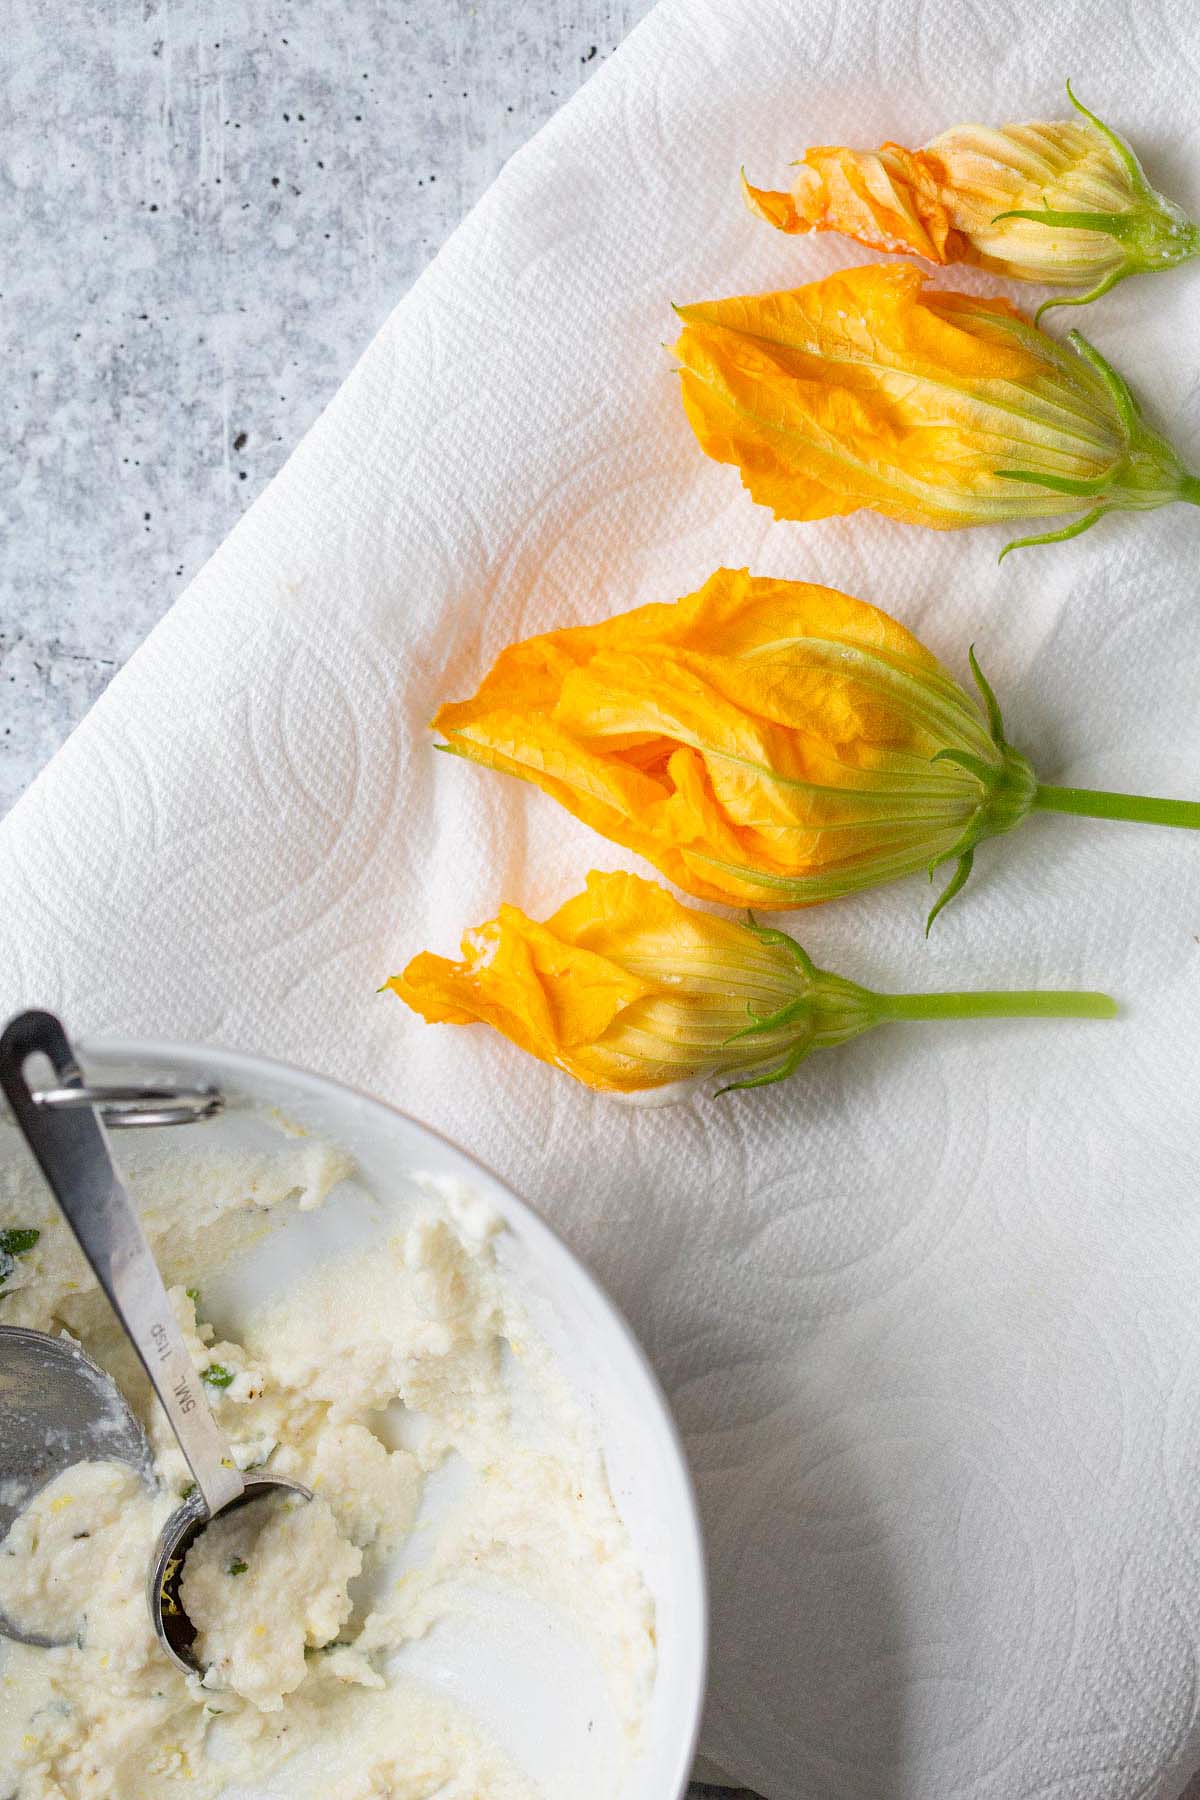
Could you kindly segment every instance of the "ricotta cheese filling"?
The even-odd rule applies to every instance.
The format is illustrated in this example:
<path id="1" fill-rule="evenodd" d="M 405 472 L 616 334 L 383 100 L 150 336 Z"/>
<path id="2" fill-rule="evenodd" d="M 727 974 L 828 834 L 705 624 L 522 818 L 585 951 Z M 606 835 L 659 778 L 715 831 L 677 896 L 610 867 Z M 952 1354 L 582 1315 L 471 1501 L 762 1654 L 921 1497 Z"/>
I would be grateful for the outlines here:
<path id="1" fill-rule="evenodd" d="M 225 1334 L 206 1306 L 204 1285 L 278 1222 L 320 1205 L 354 1170 L 331 1146 L 283 1140 L 268 1154 L 225 1153 L 129 1169 L 130 1181 L 208 1399 L 242 1469 L 277 1469 L 311 1488 L 312 1502 L 277 1492 L 219 1517 L 197 1538 L 183 1570 L 180 1596 L 197 1629 L 204 1679 L 184 1677 L 156 1642 L 143 1590 L 156 1536 L 192 1480 L 167 1424 L 65 1227 L 31 1175 L 0 1174 L 0 1223 L 41 1233 L 0 1284 L 0 1323 L 71 1332 L 117 1380 L 144 1425 L 156 1458 L 156 1491 L 125 1466 L 99 1461 L 69 1467 L 34 1497 L 0 1543 L 0 1612 L 22 1627 L 71 1640 L 50 1650 L 0 1639 L 0 1800 L 205 1800 L 222 1794 L 320 1800 L 564 1800 L 620 1793 L 621 1768 L 542 1786 L 455 1690 L 407 1669 L 404 1651 L 454 1622 L 468 1630 L 488 1596 L 519 1596 L 599 1665 L 626 1759 L 632 1757 L 655 1672 L 654 1610 L 609 1487 L 594 1433 L 495 1260 L 499 1222 L 468 1192 L 432 1181 L 395 1230 L 366 1249 L 329 1255 Z"/>

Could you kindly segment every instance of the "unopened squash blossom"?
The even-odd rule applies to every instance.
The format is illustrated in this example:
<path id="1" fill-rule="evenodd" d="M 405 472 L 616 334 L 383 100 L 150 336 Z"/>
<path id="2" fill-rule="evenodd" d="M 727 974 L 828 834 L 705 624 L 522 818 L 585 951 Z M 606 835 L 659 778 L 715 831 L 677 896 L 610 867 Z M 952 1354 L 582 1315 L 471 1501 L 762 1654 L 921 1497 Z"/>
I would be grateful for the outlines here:
<path id="1" fill-rule="evenodd" d="M 916 151 L 889 142 L 872 152 L 829 146 L 808 149 L 787 192 L 756 189 L 742 178 L 747 203 L 760 216 L 784 232 L 836 231 L 878 251 L 912 253 L 937 264 L 970 263 L 1019 279 L 1059 286 L 1091 285 L 1086 293 L 1048 300 L 1043 307 L 1084 304 L 1101 296 L 1128 275 L 1164 271 L 1200 254 L 1200 231 L 1177 206 L 1150 186 L 1135 156 L 1120 137 L 1076 100 L 1068 82 L 1067 92 L 1080 117 L 1076 120 L 1007 125 L 999 129 L 969 124 L 947 131 Z"/>
<path id="2" fill-rule="evenodd" d="M 1154 509 L 1175 500 L 1200 503 L 1200 480 L 1188 473 L 1168 441 L 1146 423 L 1124 379 L 1076 332 L 1064 346 L 1006 301 L 924 289 L 924 276 L 911 266 L 878 264 L 841 272 L 795 290 L 678 307 L 684 329 L 676 344 L 686 414 L 703 450 L 717 461 L 735 464 L 750 495 L 781 519 L 813 520 L 869 508 L 904 522 L 947 529 L 1080 512 L 1069 525 L 1007 545 L 1054 542 L 1077 536 L 1110 511 Z"/>
<path id="3" fill-rule="evenodd" d="M 811 1051 L 845 1042 L 884 1021 L 1017 1016 L 1109 1018 L 1117 1011 L 1111 999 L 1099 993 L 1050 991 L 880 994 L 816 967 L 798 943 L 782 932 L 712 916 L 685 906 L 662 888 L 630 874 L 589 874 L 586 889 L 542 925 L 512 906 L 502 906 L 498 918 L 466 933 L 458 963 L 424 952 L 386 984 L 430 1023 L 488 1023 L 529 1053 L 599 1090 L 637 1091 L 713 1076 L 737 1077 L 728 1086 L 758 1087 L 790 1075 Z"/>
<path id="4" fill-rule="evenodd" d="M 434 722 L 455 754 L 532 782 L 609 839 L 642 855 L 682 889 L 701 899 L 778 909 L 814 904 L 948 863 L 957 867 L 932 916 L 964 884 L 979 841 L 1012 830 L 1035 808 L 1199 827 L 1200 804 L 1043 786 L 1022 754 L 1007 742 L 999 709 L 971 654 L 982 709 L 906 629 L 879 609 L 831 589 L 720 569 L 699 592 L 672 604 L 649 604 L 600 624 L 546 633 L 505 649 L 473 698 L 442 707 Z"/>

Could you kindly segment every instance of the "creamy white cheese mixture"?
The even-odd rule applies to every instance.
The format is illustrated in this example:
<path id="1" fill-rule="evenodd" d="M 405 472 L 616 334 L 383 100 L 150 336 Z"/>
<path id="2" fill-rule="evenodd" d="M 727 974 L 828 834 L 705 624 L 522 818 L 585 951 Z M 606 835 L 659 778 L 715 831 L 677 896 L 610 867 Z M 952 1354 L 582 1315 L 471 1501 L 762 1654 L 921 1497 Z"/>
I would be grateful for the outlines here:
<path id="1" fill-rule="evenodd" d="M 266 1153 L 187 1156 L 186 1183 L 166 1163 L 129 1177 L 208 1398 L 243 1470 L 266 1465 L 306 1483 L 314 1501 L 260 1500 L 213 1524 L 188 1556 L 181 1589 L 207 1670 L 203 1682 L 182 1676 L 156 1644 L 143 1589 L 157 1531 L 190 1484 L 188 1467 L 66 1229 L 32 1180 L 0 1175 L 0 1226 L 37 1227 L 37 1245 L 10 1261 L 0 1289 L 0 1323 L 72 1332 L 117 1379 L 146 1427 L 157 1460 L 158 1492 L 112 1462 L 76 1465 L 40 1491 L 0 1544 L 0 1611 L 24 1626 L 77 1641 L 49 1650 L 0 1641 L 0 1800 L 198 1800 L 245 1787 L 307 1800 L 536 1800 L 541 1791 L 459 1703 L 389 1664 L 396 1650 L 446 1619 L 467 1616 L 486 1589 L 534 1597 L 595 1653 L 632 1749 L 655 1671 L 653 1612 L 590 1432 L 494 1261 L 495 1220 L 471 1197 L 443 1188 L 377 1247 L 326 1260 L 253 1316 L 237 1341 L 221 1339 L 206 1316 L 203 1281 L 289 1213 L 317 1206 L 352 1169 L 337 1150 L 301 1139 Z M 432 1526 L 417 1519 L 428 1478 L 460 1466 L 462 1494 Z M 388 1576 L 384 1559 L 400 1552 L 404 1572 Z"/>

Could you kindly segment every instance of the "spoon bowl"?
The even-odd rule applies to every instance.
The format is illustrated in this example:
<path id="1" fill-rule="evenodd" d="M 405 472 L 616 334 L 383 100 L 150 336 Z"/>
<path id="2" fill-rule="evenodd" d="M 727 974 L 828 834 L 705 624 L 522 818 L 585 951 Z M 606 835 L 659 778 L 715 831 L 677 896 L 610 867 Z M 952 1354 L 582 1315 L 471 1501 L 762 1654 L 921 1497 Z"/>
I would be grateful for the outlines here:
<path id="1" fill-rule="evenodd" d="M 296 1480 L 280 1475 L 252 1475 L 245 1478 L 243 1492 L 215 1515 L 211 1514 L 198 1488 L 170 1515 L 160 1534 L 147 1579 L 147 1599 L 159 1642 L 170 1657 L 186 1674 L 204 1674 L 204 1666 L 195 1655 L 196 1629 L 180 1600 L 179 1588 L 188 1554 L 214 1516 L 224 1516 L 275 1491 L 290 1491 L 311 1501 L 312 1491 Z"/>
<path id="2" fill-rule="evenodd" d="M 15 1326 L 0 1326 L 0 1407 L 5 1425 L 0 1437 L 0 1540 L 31 1500 L 64 1470 L 80 1462 L 105 1461 L 126 1464 L 149 1486 L 154 1483 L 153 1461 L 144 1433 L 112 1378 L 86 1355 L 73 1339 Z M 66 1640 L 21 1626 L 0 1612 L 0 1634 L 34 1646 L 53 1647 Z"/>

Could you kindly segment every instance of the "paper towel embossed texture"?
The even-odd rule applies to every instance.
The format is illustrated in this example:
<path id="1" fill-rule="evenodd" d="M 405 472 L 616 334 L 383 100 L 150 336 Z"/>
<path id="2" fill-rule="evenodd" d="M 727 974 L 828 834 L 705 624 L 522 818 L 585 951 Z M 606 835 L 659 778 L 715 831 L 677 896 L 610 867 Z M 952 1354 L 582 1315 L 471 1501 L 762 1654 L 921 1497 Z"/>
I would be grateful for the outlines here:
<path id="1" fill-rule="evenodd" d="M 0 832 L 0 998 L 61 1005 L 76 1031 L 132 1030 L 253 1047 L 367 1084 L 471 1145 L 553 1217 L 630 1313 L 671 1392 L 697 1472 L 712 1556 L 716 1636 L 706 1755 L 772 1800 L 1174 1796 L 1196 1759 L 1200 1614 L 1200 1136 L 1200 879 L 1192 837 L 1045 818 L 979 860 L 973 887 L 922 942 L 927 891 L 919 880 L 798 918 L 815 959 L 880 985 L 1103 985 L 1131 1001 L 1120 1026 L 974 1026 L 866 1039 L 775 1092 L 638 1112 L 577 1089 L 484 1033 L 427 1029 L 374 987 L 420 946 L 446 950 L 503 895 L 537 913 L 621 858 L 536 795 L 433 755 L 425 723 L 440 698 L 466 693 L 514 635 L 693 590 L 719 562 L 831 582 L 892 609 L 962 676 L 971 638 L 1005 704 L 1009 732 L 1051 780 L 1195 794 L 1200 753 L 1197 521 L 1182 510 L 1104 525 L 1075 545 L 995 560 L 1002 531 L 937 538 L 874 518 L 779 527 L 694 449 L 661 345 L 673 330 L 667 302 L 803 281 L 864 256 L 848 244 L 783 240 L 741 209 L 736 172 L 771 178 L 810 142 L 917 141 L 963 118 L 1053 117 L 1068 73 L 1086 101 L 1134 135 L 1152 181 L 1200 207 L 1200 28 L 1175 0 L 1063 0 L 1036 16 L 1007 4 L 667 0 L 508 170 L 400 307 L 315 430 Z M 1123 289 L 1080 318 L 1194 463 L 1200 450 L 1200 284 L 1187 271 Z"/>

